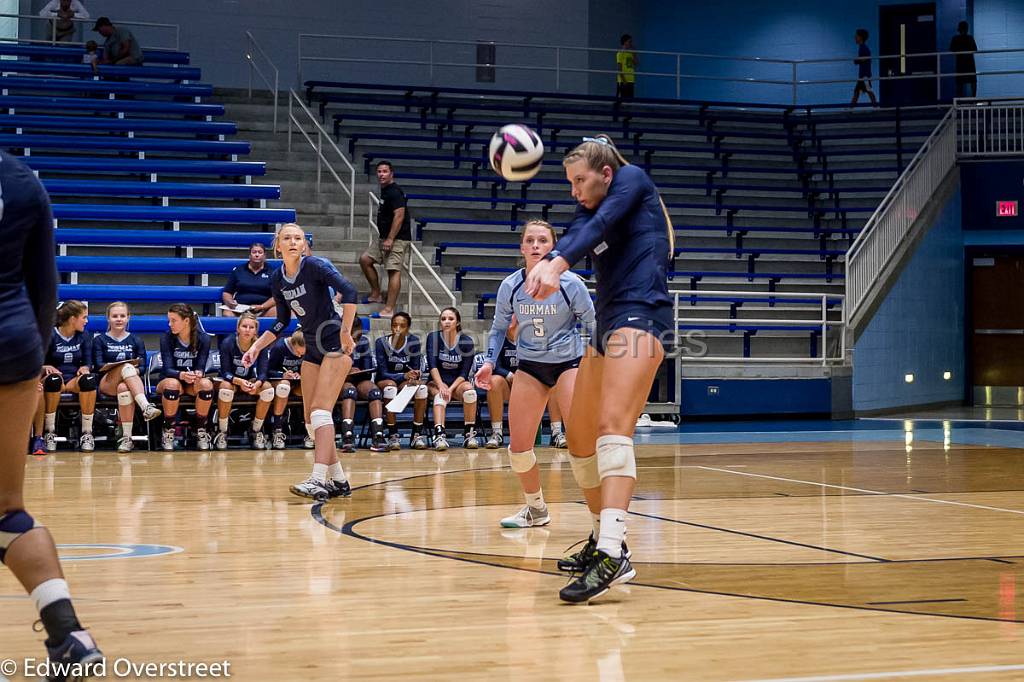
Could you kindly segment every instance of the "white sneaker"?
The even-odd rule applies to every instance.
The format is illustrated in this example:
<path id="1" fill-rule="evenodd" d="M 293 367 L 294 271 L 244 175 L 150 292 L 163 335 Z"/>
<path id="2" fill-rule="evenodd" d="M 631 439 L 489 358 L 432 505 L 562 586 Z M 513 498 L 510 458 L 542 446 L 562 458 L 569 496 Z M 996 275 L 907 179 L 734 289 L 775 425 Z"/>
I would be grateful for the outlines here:
<path id="1" fill-rule="evenodd" d="M 211 438 L 206 428 L 199 428 L 196 433 L 197 449 L 201 451 L 208 451 L 211 447 Z"/>
<path id="2" fill-rule="evenodd" d="M 497 433 L 492 431 L 485 445 L 485 448 L 490 449 L 496 449 L 501 447 L 503 443 L 503 436 Z"/>
<path id="3" fill-rule="evenodd" d="M 154 404 L 150 403 L 143 410 L 143 416 L 145 421 L 150 421 L 160 416 L 162 413 L 161 409 Z"/>
<path id="4" fill-rule="evenodd" d="M 466 449 L 475 449 L 479 448 L 479 442 L 477 438 L 476 429 L 470 428 L 469 431 L 465 432 L 463 446 Z"/>
<path id="5" fill-rule="evenodd" d="M 95 443 L 93 433 L 83 433 L 80 438 L 79 445 L 79 449 L 83 452 L 93 452 L 95 449 Z"/>
<path id="6" fill-rule="evenodd" d="M 550 516 L 547 506 L 541 509 L 535 509 L 527 504 L 514 515 L 504 518 L 500 521 L 500 525 L 505 528 L 526 528 L 547 525 L 550 521 Z"/>
<path id="7" fill-rule="evenodd" d="M 225 433 L 219 430 L 214 437 L 213 443 L 214 447 L 218 450 L 226 450 L 228 446 L 227 443 L 227 438 Z"/>
<path id="8" fill-rule="evenodd" d="M 45 448 L 46 452 L 50 453 L 55 452 L 57 448 L 57 444 L 56 435 L 54 432 L 48 432 L 44 434 L 44 440 Z"/>
<path id="9" fill-rule="evenodd" d="M 267 449 L 267 439 L 265 433 L 261 431 L 253 432 L 252 443 L 252 448 L 259 450 L 263 450 Z"/>
<path id="10" fill-rule="evenodd" d="M 124 436 L 118 440 L 117 448 L 117 452 L 121 453 L 125 453 L 133 451 L 133 442 L 130 436 Z"/>
<path id="11" fill-rule="evenodd" d="M 303 445 L 304 449 L 311 450 L 315 448 L 315 442 L 313 438 L 307 434 L 304 438 Z"/>
<path id="12" fill-rule="evenodd" d="M 435 450 L 439 451 L 443 451 L 449 449 L 449 445 L 445 435 L 443 434 L 436 434 L 433 438 L 433 446 Z"/>
<path id="13" fill-rule="evenodd" d="M 282 430 L 278 429 L 273 432 L 272 437 L 272 449 L 284 449 L 286 446 L 286 439 L 284 434 Z"/>
<path id="14" fill-rule="evenodd" d="M 331 497 L 332 489 L 324 482 L 320 482 L 310 477 L 304 481 L 290 486 L 290 492 L 298 496 L 307 498 L 322 502 L 325 501 Z"/>
<path id="15" fill-rule="evenodd" d="M 173 428 L 171 429 L 163 429 L 161 435 L 161 446 L 164 451 L 173 451 L 175 443 L 175 432 Z"/>
<path id="16" fill-rule="evenodd" d="M 552 447 L 559 449 L 567 449 L 567 439 L 564 433 L 559 433 L 553 437 L 552 442 Z"/>

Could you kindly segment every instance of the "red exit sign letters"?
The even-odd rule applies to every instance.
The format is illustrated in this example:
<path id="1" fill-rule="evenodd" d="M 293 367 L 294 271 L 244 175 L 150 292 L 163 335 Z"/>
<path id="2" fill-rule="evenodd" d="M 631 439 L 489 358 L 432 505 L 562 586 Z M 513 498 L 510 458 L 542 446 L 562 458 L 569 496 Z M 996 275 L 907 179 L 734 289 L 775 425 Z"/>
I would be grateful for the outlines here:
<path id="1" fill-rule="evenodd" d="M 1014 217 L 1018 216 L 1018 201 L 1014 200 L 1015 201 L 997 201 L 996 214 L 997 217 Z"/>

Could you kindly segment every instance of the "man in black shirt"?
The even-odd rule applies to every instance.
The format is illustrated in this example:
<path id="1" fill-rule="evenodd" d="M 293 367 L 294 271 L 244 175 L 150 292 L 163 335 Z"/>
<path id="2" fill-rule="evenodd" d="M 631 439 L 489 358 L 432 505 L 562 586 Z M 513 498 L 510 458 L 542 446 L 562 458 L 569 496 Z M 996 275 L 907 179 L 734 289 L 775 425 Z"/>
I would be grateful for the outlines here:
<path id="1" fill-rule="evenodd" d="M 276 316 L 276 305 L 271 293 L 270 277 L 271 270 L 266 264 L 266 253 L 264 245 L 258 242 L 251 245 L 249 251 L 249 261 L 233 269 L 222 291 L 222 300 L 225 316 L 234 317 L 241 313 L 235 309 L 239 304 L 249 306 L 247 310 L 258 316 L 271 317 Z"/>
<path id="2" fill-rule="evenodd" d="M 977 80 L 974 54 L 978 49 L 975 40 L 968 32 L 969 26 L 967 21 L 961 21 L 958 26 L 958 34 L 951 39 L 949 51 L 963 54 L 956 54 L 956 97 L 977 97 Z"/>
<path id="3" fill-rule="evenodd" d="M 367 301 L 371 303 L 386 303 L 378 315 L 383 318 L 389 318 L 393 316 L 401 285 L 401 272 L 411 239 L 410 217 L 406 204 L 405 194 L 395 182 L 392 164 L 384 160 L 377 162 L 376 171 L 380 187 L 380 204 L 377 216 L 378 233 L 371 234 L 372 243 L 360 259 L 360 265 L 371 289 Z M 387 301 L 383 301 L 376 265 L 382 263 L 388 272 Z"/>

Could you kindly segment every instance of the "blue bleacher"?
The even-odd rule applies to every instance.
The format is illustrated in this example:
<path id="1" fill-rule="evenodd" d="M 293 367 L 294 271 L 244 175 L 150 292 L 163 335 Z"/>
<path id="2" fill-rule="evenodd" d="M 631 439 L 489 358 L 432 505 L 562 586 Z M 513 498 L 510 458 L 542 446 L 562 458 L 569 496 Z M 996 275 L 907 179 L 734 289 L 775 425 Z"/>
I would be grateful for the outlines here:
<path id="1" fill-rule="evenodd" d="M 26 95 L 22 96 L 9 95 L 0 97 L 0 109 L 6 109 L 10 112 L 20 109 L 56 111 L 65 110 L 80 112 L 90 112 L 160 113 L 169 115 L 200 116 L 210 117 L 224 115 L 224 105 L 181 102 L 138 100 L 115 100 L 92 98 L 37 96 Z"/>
<path id="2" fill-rule="evenodd" d="M 72 62 L 81 62 L 83 52 L 81 47 L 75 46 L 56 46 L 22 43 L 1 43 L 0 48 L 0 56 L 17 56 L 56 59 L 65 59 Z M 186 65 L 190 63 L 189 53 L 175 50 L 144 48 L 144 58 L 146 63 L 161 63 Z M 97 53 L 102 55 L 102 45 Z"/>
<path id="3" fill-rule="evenodd" d="M 147 174 L 196 175 L 230 177 L 263 176 L 266 171 L 265 163 L 249 161 L 229 161 L 190 159 L 145 159 L 112 157 L 104 158 L 78 157 L 40 156 L 34 155 L 20 159 L 35 171 L 55 171 L 128 174 Z"/>
<path id="4" fill-rule="evenodd" d="M 237 134 L 237 127 L 234 123 L 184 120 L 71 116 L 15 115 L 0 115 L 0 128 L 6 129 L 13 128 L 50 131 L 55 130 L 84 130 L 110 132 L 149 132 L 223 136 Z"/>
<path id="5" fill-rule="evenodd" d="M 145 78 L 170 80 L 175 82 L 200 80 L 200 69 L 194 67 L 176 66 L 131 66 L 99 65 L 99 76 L 106 78 Z M 0 60 L 0 74 L 12 73 L 46 75 L 55 75 L 94 79 L 95 75 L 90 65 L 80 64 L 67 64 L 21 60 Z"/>
<path id="6" fill-rule="evenodd" d="M 2 76 L 0 82 L 1 94 L 9 94 L 9 91 L 42 91 L 87 92 L 120 95 L 166 95 L 184 97 L 209 97 L 214 90 L 210 84 L 174 84 L 139 82 L 120 82 L 85 80 L 62 78 L 41 78 L 9 76 Z"/>
<path id="7" fill-rule="evenodd" d="M 100 245 L 166 247 L 246 248 L 254 243 L 260 243 L 269 248 L 274 240 L 274 233 L 258 232 L 219 231 L 214 232 L 183 230 L 179 231 L 159 230 L 128 230 L 112 229 L 56 228 L 55 233 L 57 245 L 78 245 L 89 246 Z M 307 234 L 307 239 L 312 245 L 312 235 Z"/>
<path id="8" fill-rule="evenodd" d="M 250 143 L 241 141 L 202 140 L 182 138 L 155 138 L 95 136 L 12 134 L 0 134 L 0 147 L 24 149 L 42 148 L 103 150 L 131 152 L 181 152 L 227 156 L 234 156 L 248 154 L 251 148 Z"/>
<path id="9" fill-rule="evenodd" d="M 111 285 L 91 284 L 59 284 L 58 295 L 62 301 L 70 298 L 86 301 L 115 301 L 119 300 L 127 302 L 181 302 L 205 304 L 209 307 L 218 304 L 221 299 L 221 287 L 208 286 L 139 285 L 127 286 L 120 284 Z M 236 260 L 236 265 L 240 262 Z"/>
<path id="10" fill-rule="evenodd" d="M 99 273 L 130 272 L 142 274 L 184 274 L 191 275 L 214 274 L 227 274 L 244 262 L 238 258 L 217 258 L 133 257 L 84 256 L 57 256 L 58 271 L 63 274 L 80 272 Z M 268 261 L 268 267 L 272 270 L 280 267 L 280 261 Z"/>
<path id="11" fill-rule="evenodd" d="M 110 180 L 62 180 L 49 179 L 42 181 L 49 195 L 147 197 L 174 197 L 251 200 L 276 200 L 280 198 L 280 186 L 272 185 L 196 183 L 140 182 Z"/>
<path id="12" fill-rule="evenodd" d="M 175 206 L 138 206 L 75 204 L 53 204 L 53 213 L 55 220 L 98 220 L 154 222 L 239 223 L 272 224 L 295 222 L 295 211 L 291 209 L 273 208 L 234 208 Z"/>

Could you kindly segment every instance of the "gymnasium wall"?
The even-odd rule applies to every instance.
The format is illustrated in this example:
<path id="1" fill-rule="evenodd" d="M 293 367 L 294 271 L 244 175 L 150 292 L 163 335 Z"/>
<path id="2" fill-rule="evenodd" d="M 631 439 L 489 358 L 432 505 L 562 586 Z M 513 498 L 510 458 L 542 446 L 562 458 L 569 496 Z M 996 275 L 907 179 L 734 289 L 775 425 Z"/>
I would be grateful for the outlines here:
<path id="1" fill-rule="evenodd" d="M 961 192 L 957 188 L 946 202 L 929 231 L 924 236 L 896 282 L 855 344 L 853 355 L 853 409 L 860 412 L 963 400 L 965 366 L 964 347 L 964 257 L 961 212 Z M 904 381 L 907 374 L 915 375 L 912 384 Z M 942 378 L 945 371 L 953 373 L 950 381 Z"/>

